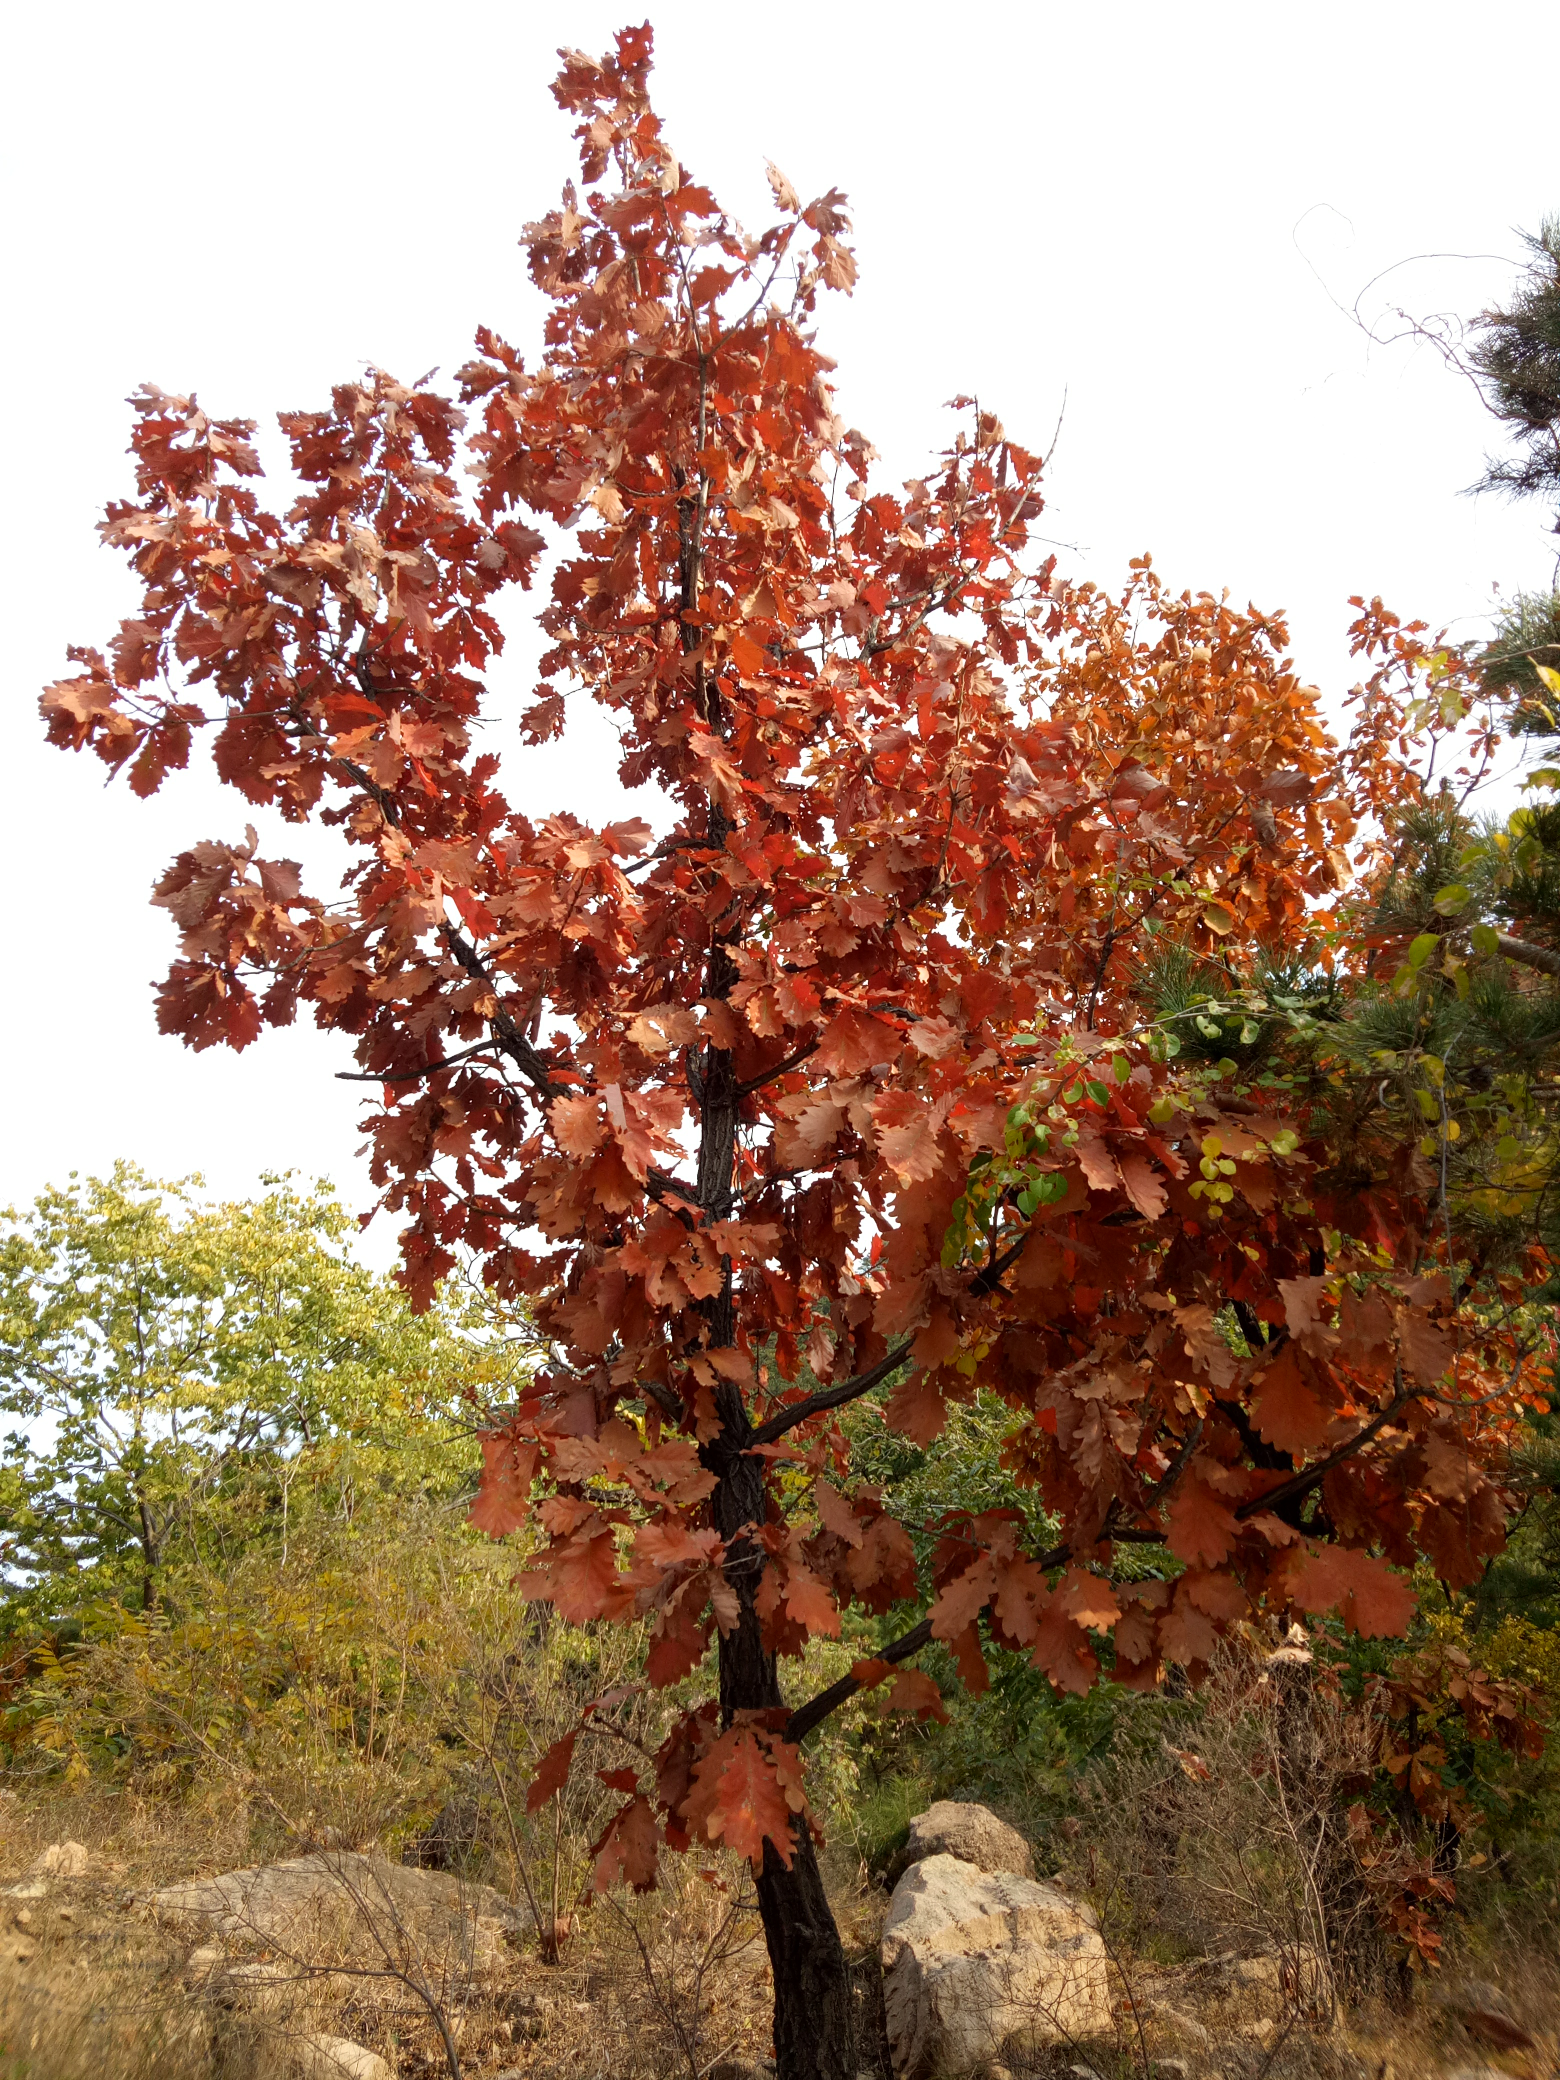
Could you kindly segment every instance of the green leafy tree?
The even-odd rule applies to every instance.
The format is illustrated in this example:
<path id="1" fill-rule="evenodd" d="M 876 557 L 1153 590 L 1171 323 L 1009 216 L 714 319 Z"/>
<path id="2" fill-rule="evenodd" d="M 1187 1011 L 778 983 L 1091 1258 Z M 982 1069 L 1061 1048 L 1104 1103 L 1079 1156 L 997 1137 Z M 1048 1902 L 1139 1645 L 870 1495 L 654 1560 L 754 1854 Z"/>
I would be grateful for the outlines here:
<path id="1" fill-rule="evenodd" d="M 16 1418 L 0 1472 L 0 1558 L 12 1583 L 8 1625 L 53 1621 L 85 1601 L 118 1601 L 153 1612 L 175 1567 L 262 1537 L 286 1538 L 296 1476 L 326 1446 L 401 1457 L 401 1478 L 459 1479 L 464 1468 L 448 1454 L 449 1423 L 463 1385 L 491 1366 L 491 1353 L 460 1333 L 450 1306 L 416 1317 L 398 1289 L 352 1259 L 346 1244 L 353 1223 L 323 1184 L 306 1193 L 280 1178 L 256 1201 L 207 1206 L 198 1197 L 199 1179 L 159 1185 L 123 1163 L 111 1175 L 43 1192 L 29 1213 L 0 1215 L 0 1408 Z"/>

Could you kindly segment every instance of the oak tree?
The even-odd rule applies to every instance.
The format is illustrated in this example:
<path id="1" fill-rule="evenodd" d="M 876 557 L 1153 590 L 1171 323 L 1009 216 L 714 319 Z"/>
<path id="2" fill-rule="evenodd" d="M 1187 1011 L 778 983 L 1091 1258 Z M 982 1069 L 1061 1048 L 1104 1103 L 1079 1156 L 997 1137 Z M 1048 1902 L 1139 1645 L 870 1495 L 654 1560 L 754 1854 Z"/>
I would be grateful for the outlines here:
<path id="1" fill-rule="evenodd" d="M 885 489 L 866 438 L 840 417 L 816 312 L 857 278 L 841 194 L 804 201 L 773 167 L 774 222 L 746 233 L 669 147 L 649 98 L 650 31 L 628 29 L 600 61 L 566 51 L 554 95 L 575 120 L 582 178 L 525 238 L 548 318 L 534 359 L 484 329 L 454 397 L 374 371 L 281 420 L 301 495 L 268 506 L 249 425 L 148 388 L 134 398 L 136 489 L 104 522 L 145 586 L 141 610 L 44 697 L 53 741 L 95 753 L 147 795 L 202 742 L 246 803 L 338 837 L 345 879 L 327 893 L 247 835 L 192 844 L 156 888 L 181 937 L 157 1018 L 191 1046 L 245 1046 L 299 1009 L 354 1041 L 381 1205 L 403 1218 L 404 1281 L 423 1302 L 458 1258 L 541 1325 L 552 1355 L 488 1432 L 476 1523 L 532 1539 L 524 1589 L 570 1622 L 651 1618 L 646 1681 L 679 1697 L 658 1752 L 617 1751 L 595 1882 L 652 1885 L 660 1852 L 717 1840 L 752 1858 L 774 1975 L 781 2080 L 854 2075 L 849 1975 L 817 1867 L 802 1744 L 845 1697 L 881 1685 L 890 1710 L 943 1710 L 916 1652 L 940 1639 L 978 1691 L 992 1652 L 1026 1653 L 1062 1691 L 1203 1667 L 1223 1632 L 1329 1612 L 1371 1637 L 1405 1627 L 1415 1564 L 1465 1583 L 1503 1539 L 1507 1438 L 1531 1390 L 1500 1297 L 1525 1266 L 1469 1264 L 1436 1218 L 1432 1174 L 1383 1113 L 1373 1138 L 1347 1126 L 1317 990 L 1348 989 L 1344 899 L 1380 870 L 1382 823 L 1418 786 L 1400 743 L 1402 690 L 1430 667 L 1366 614 L 1384 646 L 1347 744 L 1333 741 L 1276 616 L 1166 589 L 1144 557 L 1117 592 L 1063 579 L 1034 542 L 1041 459 L 970 398 L 925 474 Z M 922 1581 L 908 1531 L 851 1463 L 860 1404 L 923 1447 L 983 1388 L 1011 1411 L 1007 1459 L 1057 1526 L 1044 1551 L 1002 1507 L 949 1515 Z M 658 791 L 664 827 L 518 812 L 499 784 L 589 699 L 620 735 L 623 781 Z M 501 595 L 532 584 L 549 556 L 542 677 L 513 734 L 491 729 Z M 784 1679 L 813 1637 L 877 1640 L 819 1695 Z M 586 1756 L 569 1735 L 532 1786 L 542 1802 Z M 1173 965 L 1223 981 L 1158 1002 Z"/>

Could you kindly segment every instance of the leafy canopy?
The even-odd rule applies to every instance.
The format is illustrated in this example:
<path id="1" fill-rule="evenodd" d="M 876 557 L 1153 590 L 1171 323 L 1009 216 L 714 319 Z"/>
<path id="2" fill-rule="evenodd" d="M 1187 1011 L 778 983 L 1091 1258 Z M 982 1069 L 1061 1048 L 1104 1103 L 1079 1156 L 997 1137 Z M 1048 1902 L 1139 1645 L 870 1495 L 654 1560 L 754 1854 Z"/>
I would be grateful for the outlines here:
<path id="1" fill-rule="evenodd" d="M 649 31 L 630 30 L 600 62 L 567 52 L 554 94 L 576 121 L 583 183 L 525 234 L 548 319 L 536 362 L 484 328 L 455 397 L 375 371 L 282 420 L 302 495 L 268 507 L 249 425 L 150 389 L 135 397 L 135 489 L 103 526 L 145 586 L 141 610 L 44 697 L 50 733 L 154 792 L 207 731 L 219 773 L 249 804 L 338 834 L 343 892 L 317 893 L 255 836 L 192 845 L 157 887 L 181 938 L 157 1014 L 187 1044 L 246 1046 L 301 1005 L 356 1045 L 381 1205 L 402 1216 L 406 1285 L 421 1304 L 463 1252 L 503 1302 L 533 1307 L 551 1353 L 516 1403 L 494 1410 L 476 1522 L 538 1537 L 524 1587 L 571 1622 L 652 1619 L 645 1679 L 688 1700 L 655 1758 L 611 1775 L 625 1798 L 598 1845 L 598 1882 L 652 1883 L 660 1843 L 720 1840 L 774 1869 L 810 1855 L 799 1742 L 842 1697 L 881 1683 L 900 1709 L 942 1710 L 913 1653 L 937 1637 L 979 1690 L 992 1648 L 1027 1655 L 1062 1692 L 1204 1666 L 1221 1631 L 1332 1610 L 1365 1636 L 1400 1632 L 1412 1611 L 1407 1569 L 1470 1583 L 1504 1538 L 1506 1445 L 1536 1382 L 1509 1324 L 1531 1254 L 1472 1261 L 1444 1221 L 1414 1123 L 1379 1110 L 1362 1137 L 1343 1099 L 1366 1086 L 1326 995 L 1355 989 L 1347 903 L 1381 881 L 1383 824 L 1421 792 L 1409 755 L 1426 713 L 1461 716 L 1445 655 L 1363 602 L 1355 639 L 1371 668 L 1347 743 L 1333 741 L 1276 616 L 1165 588 L 1145 556 L 1118 592 L 1064 580 L 1030 540 L 1041 505 L 1039 456 L 968 398 L 927 472 L 893 491 L 872 480 L 869 442 L 841 419 L 815 323 L 820 296 L 855 283 L 843 197 L 803 201 L 773 168 L 774 223 L 749 236 L 681 165 L 648 99 Z M 592 699 L 620 733 L 624 781 L 657 789 L 671 827 L 520 813 L 502 794 L 492 679 L 503 593 L 532 584 L 545 550 L 557 552 L 541 624 L 550 642 L 520 736 L 541 742 Z M 920 1571 L 909 1531 L 853 1462 L 848 1405 L 871 1396 L 889 1427 L 925 1449 L 980 1394 L 1009 1412 L 1005 1461 L 1057 1527 L 1039 1551 L 1019 1510 L 946 1512 Z M 777 1663 L 846 1628 L 866 1647 L 850 1676 L 807 1703 L 783 1698 Z M 1153 949 L 1179 949 L 1179 999 L 1160 1005 Z M 572 1761 L 573 1735 L 536 1782 L 545 1798 Z"/>

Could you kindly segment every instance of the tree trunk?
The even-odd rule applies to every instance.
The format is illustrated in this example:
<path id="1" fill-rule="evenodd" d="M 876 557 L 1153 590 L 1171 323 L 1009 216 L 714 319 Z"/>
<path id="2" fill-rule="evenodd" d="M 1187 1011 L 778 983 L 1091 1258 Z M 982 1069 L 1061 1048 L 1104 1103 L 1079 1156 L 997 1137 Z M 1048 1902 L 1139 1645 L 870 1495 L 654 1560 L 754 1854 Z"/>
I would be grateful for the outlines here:
<path id="1" fill-rule="evenodd" d="M 774 1984 L 774 2036 L 778 2080 L 856 2080 L 852 1988 L 844 1952 L 806 1825 L 793 1823 L 789 1868 L 772 1841 L 766 1840 L 757 1891 Z M 715 1393 L 721 1431 L 700 1450 L 701 1461 L 718 1477 L 711 1513 L 728 1547 L 726 1573 L 740 1604 L 740 1624 L 719 1642 L 720 1707 L 725 1726 L 738 1711 L 783 1709 L 774 1656 L 765 1649 L 754 1601 L 765 1558 L 744 1531 L 765 1517 L 764 1462 L 745 1451 L 753 1428 L 740 1388 L 724 1381 Z M 724 1219 L 731 1209 L 740 1091 L 731 1052 L 706 1044 L 694 1086 L 700 1112 L 697 1199 L 707 1219 Z M 690 613 L 697 604 L 702 506 L 687 498 L 681 502 L 683 606 Z M 737 1342 L 732 1265 L 727 1259 L 721 1292 L 702 1302 L 711 1348 L 730 1348 Z M 727 939 L 717 931 L 710 948 L 703 995 L 724 1000 L 738 977 Z M 720 698 L 698 665 L 695 691 L 713 730 L 725 734 Z M 732 826 L 713 797 L 708 806 L 708 841 L 718 850 Z M 699 631 L 685 624 L 684 649 L 697 647 Z"/>
<path id="2" fill-rule="evenodd" d="M 758 1880 L 758 1896 L 774 1983 L 774 2038 L 778 2080 L 856 2080 L 853 2005 L 849 1970 L 810 1836 L 803 1821 L 793 1824 L 791 1869 L 786 1870 L 772 1843 L 766 1842 L 763 1869 Z"/>
<path id="3" fill-rule="evenodd" d="M 778 2080 L 856 2080 L 852 1987 L 846 1958 L 805 1823 L 793 1823 L 789 1869 L 772 1842 L 767 1840 L 757 1890 L 774 1985 L 774 2036 Z M 719 1479 L 712 1503 L 716 1526 L 728 1543 L 727 1573 L 740 1602 L 740 1624 L 719 1641 L 721 1719 L 728 1725 L 737 1711 L 784 1708 L 774 1655 L 765 1650 L 755 1600 L 763 1556 L 743 1530 L 762 1519 L 764 1505 L 763 1461 L 743 1450 L 751 1427 L 739 1389 L 727 1382 L 716 1393 L 722 1431 L 702 1455 Z M 729 1292 L 714 1304 L 719 1328 L 730 1303 Z"/>
<path id="4" fill-rule="evenodd" d="M 150 1615 L 156 1611 L 158 1602 L 155 1570 L 160 1558 L 159 1544 L 154 1534 L 150 1511 L 143 1495 L 137 1490 L 136 1496 L 138 1511 L 143 1567 L 142 1583 L 143 1615 Z"/>
<path id="5" fill-rule="evenodd" d="M 811 1836 L 804 1822 L 793 1823 L 789 1869 L 770 1840 L 766 1842 L 757 1892 L 774 1985 L 774 2038 L 778 2080 L 856 2080 L 852 1985 L 841 1939 L 824 1888 Z M 739 1628 L 720 1642 L 720 1683 L 723 1720 L 742 1709 L 768 1709 L 782 1705 L 774 1658 L 763 1651 L 748 1585 Z M 741 1551 L 733 1555 L 739 1580 L 751 1585 L 754 1576 L 741 1568 Z M 757 1469 L 759 1461 L 738 1459 L 733 1470 Z M 716 1498 L 718 1510 L 728 1484 L 724 1480 Z"/>

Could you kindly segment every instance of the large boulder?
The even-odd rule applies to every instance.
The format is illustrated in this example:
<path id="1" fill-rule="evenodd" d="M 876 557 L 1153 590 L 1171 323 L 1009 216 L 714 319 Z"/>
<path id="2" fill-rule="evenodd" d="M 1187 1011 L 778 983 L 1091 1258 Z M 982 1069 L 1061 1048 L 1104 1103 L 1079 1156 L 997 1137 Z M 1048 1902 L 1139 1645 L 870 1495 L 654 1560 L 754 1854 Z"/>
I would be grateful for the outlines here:
<path id="1" fill-rule="evenodd" d="M 336 1945 L 369 1952 L 464 1953 L 480 1966 L 493 1962 L 505 1934 L 521 1926 L 518 1911 L 489 1887 L 463 1883 L 445 1875 L 350 1852 L 329 1851 L 165 1888 L 149 1896 L 153 1909 L 197 1917 L 222 1936 L 272 1947 L 286 1957 L 308 1957 Z"/>
<path id="2" fill-rule="evenodd" d="M 987 1873 L 1008 1873 L 1027 1878 L 1034 1876 L 1032 1853 L 1026 1839 L 982 1804 L 943 1800 L 935 1802 L 910 1822 L 908 1842 L 893 1864 L 893 1877 L 933 1855 L 951 1855 Z"/>
<path id="3" fill-rule="evenodd" d="M 895 1887 L 881 1942 L 886 2028 L 896 2080 L 944 2080 L 1054 2043 L 1108 2033 L 1110 2018 L 1107 1954 L 1093 1915 L 1052 1886 L 1006 1872 L 984 1872 L 951 1854 L 937 1853 L 913 1863 Z"/>

